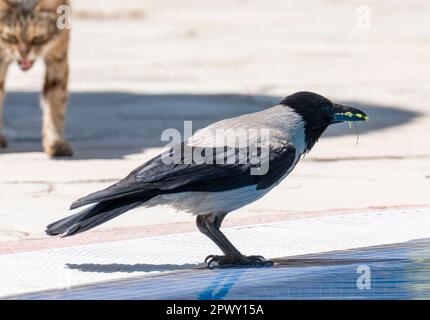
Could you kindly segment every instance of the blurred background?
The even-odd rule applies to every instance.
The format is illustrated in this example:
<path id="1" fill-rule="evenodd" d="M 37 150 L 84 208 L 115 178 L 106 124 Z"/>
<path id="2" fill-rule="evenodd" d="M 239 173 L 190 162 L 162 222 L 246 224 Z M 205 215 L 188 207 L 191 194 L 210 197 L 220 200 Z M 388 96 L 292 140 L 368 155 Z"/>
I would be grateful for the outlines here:
<path id="1" fill-rule="evenodd" d="M 265 198 L 229 216 L 227 223 L 246 222 L 247 217 L 283 216 L 287 219 L 322 212 L 328 215 L 339 210 L 367 210 L 373 208 L 430 206 L 430 92 L 429 87 L 430 53 L 430 3 L 423 1 L 356 1 L 324 0 L 314 1 L 258 0 L 178 1 L 156 0 L 72 0 L 73 15 L 72 26 L 70 96 L 66 132 L 76 151 L 72 159 L 49 160 L 42 151 L 40 143 L 41 116 L 38 99 L 43 80 L 43 65 L 40 61 L 29 73 L 22 73 L 14 64 L 5 83 L 8 94 L 5 103 L 5 130 L 10 147 L 0 151 L 0 242 L 43 237 L 44 225 L 68 214 L 67 208 L 73 200 L 111 184 L 160 151 L 163 144 L 160 140 L 161 132 L 168 128 L 183 128 L 183 120 L 193 120 L 194 130 L 224 118 L 263 109 L 277 103 L 282 97 L 301 90 L 314 91 L 336 101 L 358 107 L 369 114 L 370 122 L 359 125 L 360 139 L 357 146 L 355 132 L 346 125 L 333 126 L 287 180 Z M 137 210 L 99 227 L 106 229 L 130 226 L 159 225 L 175 222 L 193 226 L 195 221 L 191 217 L 168 208 L 154 208 L 149 210 Z"/>

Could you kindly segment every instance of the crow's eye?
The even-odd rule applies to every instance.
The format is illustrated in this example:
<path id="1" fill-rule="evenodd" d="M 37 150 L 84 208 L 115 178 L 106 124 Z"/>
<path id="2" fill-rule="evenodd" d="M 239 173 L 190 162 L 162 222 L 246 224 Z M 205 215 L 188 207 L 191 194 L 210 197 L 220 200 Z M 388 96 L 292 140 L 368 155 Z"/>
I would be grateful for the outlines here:
<path id="1" fill-rule="evenodd" d="M 31 44 L 36 46 L 44 44 L 47 40 L 44 36 L 37 36 L 32 39 Z"/>
<path id="2" fill-rule="evenodd" d="M 18 42 L 17 38 L 16 37 L 16 36 L 9 34 L 7 34 L 2 37 L 3 41 L 4 41 L 11 44 L 17 44 Z"/>

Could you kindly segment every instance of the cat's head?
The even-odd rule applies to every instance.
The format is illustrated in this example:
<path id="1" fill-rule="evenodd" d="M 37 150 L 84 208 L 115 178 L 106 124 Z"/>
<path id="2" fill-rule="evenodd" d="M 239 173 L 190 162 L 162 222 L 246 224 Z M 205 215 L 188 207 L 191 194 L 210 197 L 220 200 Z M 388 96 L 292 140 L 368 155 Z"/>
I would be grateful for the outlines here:
<path id="1" fill-rule="evenodd" d="M 57 18 L 58 20 L 57 8 L 61 5 L 67 4 L 67 0 L 0 0 L 0 50 L 2 51 L 1 58 L 10 61 L 16 61 L 21 69 L 25 71 L 30 69 L 38 58 L 43 56 L 51 47 L 63 30 L 57 28 Z"/>

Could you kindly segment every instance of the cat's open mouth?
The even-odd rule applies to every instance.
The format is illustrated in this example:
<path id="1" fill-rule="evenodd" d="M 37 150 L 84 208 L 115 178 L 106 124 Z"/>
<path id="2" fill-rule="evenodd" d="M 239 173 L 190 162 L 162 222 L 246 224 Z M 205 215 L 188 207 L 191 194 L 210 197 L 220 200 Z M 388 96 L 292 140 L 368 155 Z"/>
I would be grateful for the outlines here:
<path id="1" fill-rule="evenodd" d="M 18 59 L 18 64 L 21 70 L 26 71 L 30 69 L 33 65 L 34 61 L 27 59 L 20 59 L 19 61 Z"/>

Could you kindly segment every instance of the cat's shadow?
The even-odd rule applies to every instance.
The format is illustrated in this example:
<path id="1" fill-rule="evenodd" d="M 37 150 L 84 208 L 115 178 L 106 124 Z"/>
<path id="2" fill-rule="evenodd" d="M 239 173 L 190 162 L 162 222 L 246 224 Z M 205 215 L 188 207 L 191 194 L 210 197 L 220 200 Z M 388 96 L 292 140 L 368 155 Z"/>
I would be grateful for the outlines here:
<path id="1" fill-rule="evenodd" d="M 280 101 L 282 97 L 277 96 L 227 94 L 200 95 L 188 94 L 135 94 L 119 92 L 72 92 L 66 120 L 66 134 L 75 149 L 75 156 L 69 160 L 92 159 L 117 159 L 132 154 L 139 153 L 148 148 L 164 146 L 167 142 L 161 140 L 161 133 L 168 128 L 178 129 L 182 134 L 185 120 L 192 121 L 193 131 L 199 129 L 213 122 L 238 115 L 262 110 Z M 5 104 L 5 129 L 9 142 L 9 148 L 0 152 L 28 152 L 41 151 L 41 113 L 38 103 L 39 92 L 9 92 Z M 361 134 L 404 124 L 421 115 L 403 108 L 383 105 L 375 105 L 360 101 L 338 101 L 360 108 L 368 114 L 371 121 L 358 125 Z M 339 125 L 328 128 L 326 136 L 353 134 L 346 125 Z"/>

